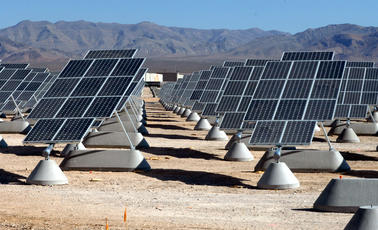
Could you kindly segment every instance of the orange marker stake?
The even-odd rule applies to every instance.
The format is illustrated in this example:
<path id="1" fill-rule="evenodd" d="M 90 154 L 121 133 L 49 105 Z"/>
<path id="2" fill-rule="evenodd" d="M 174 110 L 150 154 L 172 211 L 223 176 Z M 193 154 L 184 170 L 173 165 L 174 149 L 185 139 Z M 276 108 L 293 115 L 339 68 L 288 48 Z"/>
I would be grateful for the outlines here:
<path id="1" fill-rule="evenodd" d="M 338 177 L 341 179 L 344 177 L 341 175 Z"/>
<path id="2" fill-rule="evenodd" d="M 109 230 L 108 219 L 106 217 L 106 230 Z"/>
<path id="3" fill-rule="evenodd" d="M 127 210 L 125 207 L 124 214 L 124 221 L 126 224 L 127 218 Z"/>

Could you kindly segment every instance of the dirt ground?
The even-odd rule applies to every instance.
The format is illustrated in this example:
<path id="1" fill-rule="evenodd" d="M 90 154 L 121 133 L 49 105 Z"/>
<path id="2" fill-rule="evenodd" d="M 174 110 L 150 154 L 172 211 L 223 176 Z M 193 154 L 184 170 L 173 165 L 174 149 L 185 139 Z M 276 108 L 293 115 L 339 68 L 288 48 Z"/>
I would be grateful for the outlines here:
<path id="1" fill-rule="evenodd" d="M 22 146 L 23 135 L 15 134 L 2 134 L 10 147 L 0 151 L 0 229 L 105 229 L 106 218 L 108 219 L 109 229 L 331 229 L 343 229 L 353 214 L 317 212 L 311 209 L 313 204 L 330 179 L 340 177 L 338 173 L 295 173 L 301 184 L 299 189 L 281 191 L 256 189 L 256 184 L 262 174 L 253 171 L 255 165 L 263 154 L 263 151 L 251 151 L 255 158 L 252 162 L 233 162 L 223 161 L 226 141 L 204 141 L 207 131 L 193 131 L 194 124 L 170 112 L 165 111 L 155 98 L 151 98 L 149 90 L 145 89 L 146 108 L 148 117 L 148 130 L 150 135 L 145 137 L 152 148 L 142 151 L 153 170 L 146 172 L 106 172 L 66 171 L 65 174 L 69 180 L 69 184 L 61 186 L 38 186 L 25 184 L 26 179 L 41 158 L 42 147 L 31 146 L 27 147 Z M 333 144 L 341 152 L 353 170 L 342 177 L 363 177 L 378 178 L 378 159 L 376 149 L 378 136 L 361 137 L 361 144 Z M 317 139 L 309 148 L 328 149 L 327 144 Z M 58 156 L 51 156 L 59 164 L 63 159 Z M 127 212 L 127 222 L 123 222 L 125 208 Z M 324 139 L 321 133 L 316 133 L 317 138 Z"/>

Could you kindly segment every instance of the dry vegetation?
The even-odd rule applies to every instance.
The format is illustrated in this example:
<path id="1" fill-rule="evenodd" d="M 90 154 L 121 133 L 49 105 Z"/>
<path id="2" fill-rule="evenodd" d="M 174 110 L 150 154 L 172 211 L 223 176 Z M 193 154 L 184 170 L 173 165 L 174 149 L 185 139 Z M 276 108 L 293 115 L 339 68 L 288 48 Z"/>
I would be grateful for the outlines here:
<path id="1" fill-rule="evenodd" d="M 353 214 L 315 212 L 311 209 L 314 202 L 330 179 L 339 177 L 339 174 L 325 173 L 294 173 L 302 184 L 299 189 L 282 191 L 260 190 L 255 187 L 261 175 L 252 170 L 264 152 L 253 151 L 256 160 L 249 162 L 228 162 L 223 160 L 225 141 L 204 141 L 205 131 L 193 131 L 194 123 L 185 122 L 183 118 L 164 110 L 158 102 L 145 89 L 145 96 L 148 118 L 148 128 L 150 135 L 146 137 L 152 148 L 142 151 L 153 169 L 148 172 L 103 172 L 69 171 L 65 173 L 69 180 L 69 185 L 59 186 L 37 186 L 25 184 L 26 178 L 41 158 L 41 147 L 22 147 L 23 136 L 14 134 L 2 135 L 11 147 L 0 152 L 0 229 L 105 229 L 105 218 L 108 218 L 110 229 L 183 229 L 342 229 Z M 354 170 L 343 177 L 378 177 L 376 150 L 378 137 L 361 137 L 362 144 L 335 144 L 336 148 L 341 151 Z M 314 142 L 309 148 L 327 148 L 326 142 Z M 127 207 L 127 223 L 123 224 L 123 215 Z M 53 159 L 60 163 L 62 158 L 55 156 Z M 321 134 L 316 135 L 323 139 Z"/>

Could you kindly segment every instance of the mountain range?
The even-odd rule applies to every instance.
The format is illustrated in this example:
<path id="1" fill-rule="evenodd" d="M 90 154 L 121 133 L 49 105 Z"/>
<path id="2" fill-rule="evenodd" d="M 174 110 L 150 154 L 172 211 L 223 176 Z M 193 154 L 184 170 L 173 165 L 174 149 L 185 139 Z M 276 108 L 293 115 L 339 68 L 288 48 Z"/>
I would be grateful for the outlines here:
<path id="1" fill-rule="evenodd" d="M 53 23 L 46 21 L 23 21 L 15 25 L 0 30 L 0 58 L 5 62 L 28 62 L 35 66 L 45 66 L 54 71 L 59 71 L 69 58 L 81 58 L 88 49 L 109 49 L 138 48 L 138 56 L 144 56 L 148 57 L 146 64 L 152 71 L 171 71 L 190 72 L 201 69 L 206 69 L 213 64 L 219 64 L 224 60 L 235 60 L 247 58 L 279 58 L 283 51 L 290 50 L 294 51 L 303 50 L 329 50 L 336 51 L 336 59 L 377 61 L 378 51 L 378 27 L 366 27 L 350 24 L 331 25 L 314 29 L 310 29 L 294 34 L 278 31 L 266 31 L 256 28 L 242 30 L 212 29 L 208 30 L 162 26 L 149 22 L 143 22 L 136 24 L 98 23 L 83 21 L 66 22 L 60 21 Z"/>

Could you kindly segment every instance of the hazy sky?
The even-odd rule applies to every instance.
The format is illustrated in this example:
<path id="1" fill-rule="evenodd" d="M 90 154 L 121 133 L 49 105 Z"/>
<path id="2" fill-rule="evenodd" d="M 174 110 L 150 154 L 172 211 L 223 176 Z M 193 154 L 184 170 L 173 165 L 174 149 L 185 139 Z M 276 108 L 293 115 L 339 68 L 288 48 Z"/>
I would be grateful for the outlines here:
<path id="1" fill-rule="evenodd" d="M 45 20 L 53 22 L 61 20 L 69 21 L 82 20 L 97 22 L 115 22 L 125 24 L 132 24 L 144 21 L 150 21 L 161 25 L 207 29 L 215 28 L 242 29 L 256 27 L 266 30 L 274 29 L 293 33 L 300 32 L 308 28 L 315 28 L 331 24 L 350 23 L 365 26 L 378 26 L 378 0 L 366 0 L 362 1 L 354 0 L 227 0 L 135 0 L 131 1 L 125 0 L 10 0 L 1 2 L 0 29 L 14 25 L 23 20 L 30 20 L 34 21 Z"/>

